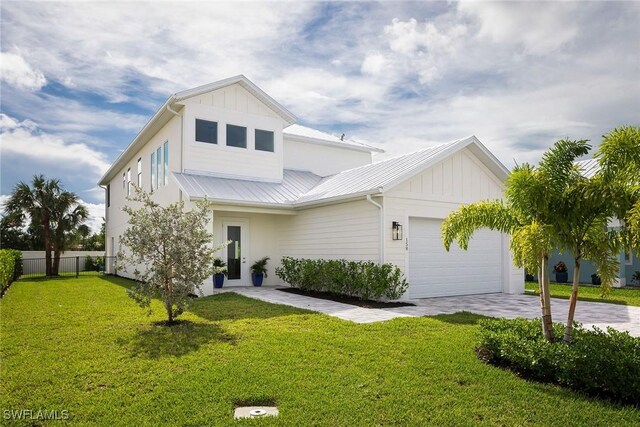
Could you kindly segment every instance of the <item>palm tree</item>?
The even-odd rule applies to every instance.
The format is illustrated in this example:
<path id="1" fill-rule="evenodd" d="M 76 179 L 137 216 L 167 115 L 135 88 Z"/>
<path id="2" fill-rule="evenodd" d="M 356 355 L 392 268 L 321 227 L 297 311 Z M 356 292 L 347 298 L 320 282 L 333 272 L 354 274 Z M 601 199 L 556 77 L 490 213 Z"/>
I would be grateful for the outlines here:
<path id="1" fill-rule="evenodd" d="M 79 227 L 88 218 L 88 209 L 83 205 L 79 204 L 78 198 L 75 194 L 68 192 L 62 192 L 57 200 L 53 210 L 52 220 L 54 232 L 54 257 L 52 269 L 52 275 L 57 275 L 59 270 L 60 253 L 66 249 L 69 238 L 69 233 Z"/>
<path id="2" fill-rule="evenodd" d="M 77 196 L 63 189 L 58 179 L 47 179 L 42 175 L 34 175 L 31 186 L 23 182 L 19 182 L 14 188 L 9 200 L 5 203 L 4 210 L 5 215 L 10 215 L 23 221 L 26 216 L 30 217 L 32 225 L 38 224 L 42 227 L 45 255 L 45 270 L 47 276 L 57 275 L 57 267 L 59 263 L 59 252 L 65 231 L 76 226 L 85 220 L 87 216 L 87 211 L 85 207 L 79 204 Z M 55 271 L 52 261 L 52 252 L 55 248 L 56 252 L 55 259 Z"/>
<path id="3" fill-rule="evenodd" d="M 442 226 L 442 234 L 444 246 L 448 250 L 452 242 L 456 240 L 462 249 L 467 249 L 469 241 L 477 229 L 487 228 L 511 235 L 510 246 L 514 256 L 514 263 L 520 267 L 525 267 L 531 271 L 538 271 L 542 320 L 542 328 L 545 338 L 552 342 L 554 338 L 550 300 L 548 262 L 550 250 L 558 243 L 556 235 L 557 214 L 556 203 L 574 172 L 573 161 L 588 152 L 589 146 L 586 141 L 572 141 L 564 139 L 556 142 L 552 148 L 546 152 L 537 168 L 527 164 L 516 166 L 505 182 L 505 201 L 483 201 L 460 207 L 446 218 Z"/>
<path id="4" fill-rule="evenodd" d="M 613 130 L 603 137 L 603 141 L 596 154 L 601 168 L 599 173 L 609 197 L 609 202 L 614 207 L 616 217 L 622 220 L 623 233 L 627 246 L 640 251 L 640 127 L 624 126 Z"/>

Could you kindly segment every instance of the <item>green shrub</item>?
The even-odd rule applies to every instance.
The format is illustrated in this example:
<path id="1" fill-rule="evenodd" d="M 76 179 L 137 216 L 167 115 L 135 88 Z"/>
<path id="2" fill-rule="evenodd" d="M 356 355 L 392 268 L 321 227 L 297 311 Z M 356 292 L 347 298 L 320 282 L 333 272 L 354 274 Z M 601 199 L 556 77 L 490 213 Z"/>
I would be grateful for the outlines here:
<path id="1" fill-rule="evenodd" d="M 480 322 L 480 336 L 478 351 L 479 356 L 490 363 L 506 366 L 527 378 L 557 383 L 585 393 L 604 396 L 638 405 L 640 404 L 640 339 L 610 328 L 605 332 L 599 329 L 585 330 L 579 325 L 575 326 L 570 345 L 560 341 L 551 343 L 544 339 L 539 319 L 530 320 L 524 319 L 487 319 Z M 554 324 L 555 336 L 562 336 L 564 328 L 562 324 Z"/>
<path id="2" fill-rule="evenodd" d="M 335 294 L 353 296 L 364 300 L 399 299 L 406 291 L 408 284 L 401 271 L 398 267 L 391 264 L 379 265 L 373 262 L 365 261 L 295 259 L 290 257 L 284 257 L 281 262 L 281 267 L 276 268 L 276 275 L 285 282 L 296 288 L 308 291 L 330 292 Z"/>
<path id="3" fill-rule="evenodd" d="M 5 249 L 0 249 L 0 296 L 4 294 L 12 282 L 21 276 L 23 271 L 22 264 L 22 254 L 19 250 Z"/>
<path id="4" fill-rule="evenodd" d="M 88 255 L 85 257 L 85 261 L 84 270 L 87 271 L 98 271 L 102 270 L 103 264 L 103 258 L 99 256 L 97 256 L 94 258 Z"/>

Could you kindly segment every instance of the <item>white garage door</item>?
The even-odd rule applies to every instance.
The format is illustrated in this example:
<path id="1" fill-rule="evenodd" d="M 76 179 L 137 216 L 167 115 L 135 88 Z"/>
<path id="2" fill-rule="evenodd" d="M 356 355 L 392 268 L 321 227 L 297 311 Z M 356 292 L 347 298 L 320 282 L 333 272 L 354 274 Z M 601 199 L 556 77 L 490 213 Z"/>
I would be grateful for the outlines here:
<path id="1" fill-rule="evenodd" d="M 502 292 L 502 249 L 500 233 L 484 229 L 476 232 L 471 240 L 467 251 L 462 250 L 454 242 L 448 253 L 444 248 L 441 238 L 441 219 L 411 218 L 409 234 L 409 285 L 408 296 L 412 298 Z"/>

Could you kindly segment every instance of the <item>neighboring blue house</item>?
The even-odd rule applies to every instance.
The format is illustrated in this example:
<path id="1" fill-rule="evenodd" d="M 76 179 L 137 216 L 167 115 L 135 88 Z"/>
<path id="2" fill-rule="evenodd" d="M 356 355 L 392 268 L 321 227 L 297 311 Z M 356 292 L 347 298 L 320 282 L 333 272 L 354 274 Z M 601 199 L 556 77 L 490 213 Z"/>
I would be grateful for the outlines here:
<path id="1" fill-rule="evenodd" d="M 619 286 L 634 285 L 640 286 L 639 282 L 634 282 L 633 279 L 635 272 L 640 271 L 640 261 L 639 254 L 632 251 L 626 251 L 619 254 L 620 269 L 618 277 Z M 558 262 L 562 261 L 566 264 L 568 272 L 569 282 L 572 282 L 574 267 L 574 258 L 571 252 L 560 253 L 558 250 L 554 250 L 550 258 L 549 263 L 551 271 L 551 280 L 555 281 L 555 276 L 553 268 Z M 587 260 L 582 260 L 580 272 L 580 283 L 592 283 L 591 275 L 596 272 L 594 264 Z M 589 177 L 593 176 L 599 169 L 597 161 L 593 159 L 589 159 L 576 162 L 582 170 L 584 176 Z"/>

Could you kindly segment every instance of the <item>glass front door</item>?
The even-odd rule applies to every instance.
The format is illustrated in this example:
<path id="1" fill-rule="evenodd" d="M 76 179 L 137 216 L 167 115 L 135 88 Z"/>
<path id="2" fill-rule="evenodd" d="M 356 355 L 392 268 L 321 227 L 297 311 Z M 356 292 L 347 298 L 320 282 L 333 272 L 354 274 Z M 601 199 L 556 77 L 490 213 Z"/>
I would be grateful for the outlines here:
<path id="1" fill-rule="evenodd" d="M 246 245 L 247 235 L 247 227 L 246 223 L 240 222 L 223 222 L 223 237 L 225 241 L 230 241 L 229 245 L 226 247 L 227 279 L 230 285 L 242 285 L 250 283 L 246 260 L 247 258 L 247 249 Z"/>

